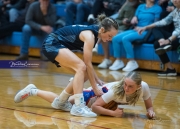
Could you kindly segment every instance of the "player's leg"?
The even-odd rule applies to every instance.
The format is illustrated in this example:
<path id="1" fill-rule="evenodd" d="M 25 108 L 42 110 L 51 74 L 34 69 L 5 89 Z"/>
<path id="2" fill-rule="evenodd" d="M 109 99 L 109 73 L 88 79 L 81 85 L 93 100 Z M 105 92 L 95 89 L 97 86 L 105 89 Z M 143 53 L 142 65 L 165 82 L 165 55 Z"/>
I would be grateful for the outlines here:
<path id="1" fill-rule="evenodd" d="M 71 111 L 71 113 L 72 115 L 90 117 L 94 117 L 98 116 L 85 106 L 84 101 L 83 92 L 84 82 L 86 75 L 86 66 L 82 60 L 72 52 L 68 49 L 64 48 L 65 49 L 60 49 L 58 54 L 55 59 L 61 66 L 72 70 L 75 72 L 75 75 L 72 82 L 71 80 L 63 92 L 60 95 L 57 100 L 61 104 L 57 104 L 62 107 L 61 109 L 63 110 L 67 109 L 66 106 L 68 102 L 68 98 L 74 93 L 74 97 L 75 103 L 72 108 Z M 53 103 L 52 104 L 53 106 Z"/>
<path id="2" fill-rule="evenodd" d="M 37 96 L 51 103 L 52 103 L 56 96 L 57 97 L 58 95 L 52 92 L 48 91 L 41 90 L 37 89 L 37 88 L 34 84 L 30 84 L 28 85 L 23 89 L 21 90 L 15 95 L 14 100 L 16 103 L 22 102 L 24 100 L 31 96 Z"/>

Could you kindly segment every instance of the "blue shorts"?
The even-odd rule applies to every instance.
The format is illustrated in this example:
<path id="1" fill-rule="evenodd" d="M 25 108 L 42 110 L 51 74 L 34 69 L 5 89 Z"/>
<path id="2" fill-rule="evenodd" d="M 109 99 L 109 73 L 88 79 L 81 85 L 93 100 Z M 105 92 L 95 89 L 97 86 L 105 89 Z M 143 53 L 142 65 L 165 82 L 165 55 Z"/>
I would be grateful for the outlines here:
<path id="1" fill-rule="evenodd" d="M 89 100 L 95 96 L 96 96 L 93 90 L 94 89 L 88 90 L 89 89 L 83 91 L 84 101 L 86 102 L 86 106 L 88 104 Z M 107 87 L 102 87 L 102 91 L 105 93 L 108 92 L 108 91 Z"/>
<path id="2" fill-rule="evenodd" d="M 67 48 L 65 46 L 61 44 L 57 38 L 51 34 L 50 34 L 44 42 L 42 47 L 42 51 L 45 56 L 53 63 L 58 67 L 60 67 L 59 62 L 58 63 L 55 59 L 59 52 L 59 49 L 63 48 Z"/>

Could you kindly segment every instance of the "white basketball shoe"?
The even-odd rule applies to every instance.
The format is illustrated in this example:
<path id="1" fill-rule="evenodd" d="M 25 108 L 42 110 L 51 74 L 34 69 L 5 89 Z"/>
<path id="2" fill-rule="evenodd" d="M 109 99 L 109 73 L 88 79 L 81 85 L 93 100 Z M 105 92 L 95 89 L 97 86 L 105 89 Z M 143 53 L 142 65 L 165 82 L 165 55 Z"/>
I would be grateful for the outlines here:
<path id="1" fill-rule="evenodd" d="M 71 110 L 70 113 L 72 115 L 76 116 L 91 117 L 97 117 L 97 114 L 91 111 L 91 109 L 87 107 L 83 102 L 82 104 L 78 105 L 73 104 L 75 105 L 73 105 Z"/>
<path id="2" fill-rule="evenodd" d="M 31 94 L 31 89 L 37 89 L 37 88 L 34 84 L 30 84 L 28 85 L 23 89 L 18 92 L 15 96 L 14 98 L 14 102 L 17 103 L 21 102 L 26 99 L 33 94 Z"/>

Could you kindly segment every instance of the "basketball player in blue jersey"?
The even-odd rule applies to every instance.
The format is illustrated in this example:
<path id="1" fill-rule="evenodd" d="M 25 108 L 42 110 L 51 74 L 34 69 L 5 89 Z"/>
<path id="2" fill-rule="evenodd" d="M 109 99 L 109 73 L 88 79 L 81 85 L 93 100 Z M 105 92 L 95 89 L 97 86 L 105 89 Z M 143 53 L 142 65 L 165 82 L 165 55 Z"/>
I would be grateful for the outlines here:
<path id="1" fill-rule="evenodd" d="M 97 86 L 96 84 L 102 85 L 104 82 L 99 79 L 94 71 L 92 63 L 91 64 L 92 58 L 92 50 L 98 40 L 105 42 L 111 41 L 113 37 L 117 34 L 118 30 L 118 25 L 116 21 L 112 19 L 107 17 L 103 13 L 97 17 L 98 25 L 93 25 L 89 26 L 83 25 L 78 25 L 66 26 L 57 30 L 53 33 L 50 34 L 44 42 L 42 48 L 44 55 L 53 63 L 58 67 L 63 67 L 74 71 L 75 73 L 73 81 L 71 81 L 58 97 L 52 102 L 52 107 L 61 107 L 61 110 L 68 111 L 73 115 L 77 116 L 92 117 L 96 117 L 97 115 L 87 108 L 84 103 L 84 99 L 82 91 L 83 91 L 83 86 L 85 81 L 89 80 L 92 86 L 96 96 L 101 96 L 103 93 Z M 72 52 L 74 51 L 79 51 L 83 51 L 83 60 L 82 60 Z M 72 106 L 70 102 L 67 101 L 68 99 L 74 92 L 75 104 Z"/>

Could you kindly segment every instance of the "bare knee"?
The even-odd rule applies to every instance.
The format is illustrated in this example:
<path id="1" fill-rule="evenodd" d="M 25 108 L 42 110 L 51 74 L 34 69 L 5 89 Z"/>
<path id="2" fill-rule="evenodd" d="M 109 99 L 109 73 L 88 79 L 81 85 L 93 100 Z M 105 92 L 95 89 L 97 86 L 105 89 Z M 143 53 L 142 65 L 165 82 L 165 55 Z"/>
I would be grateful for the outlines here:
<path id="1" fill-rule="evenodd" d="M 83 74 L 85 74 L 87 69 L 87 68 L 84 62 L 79 62 L 77 65 L 76 72 Z"/>

